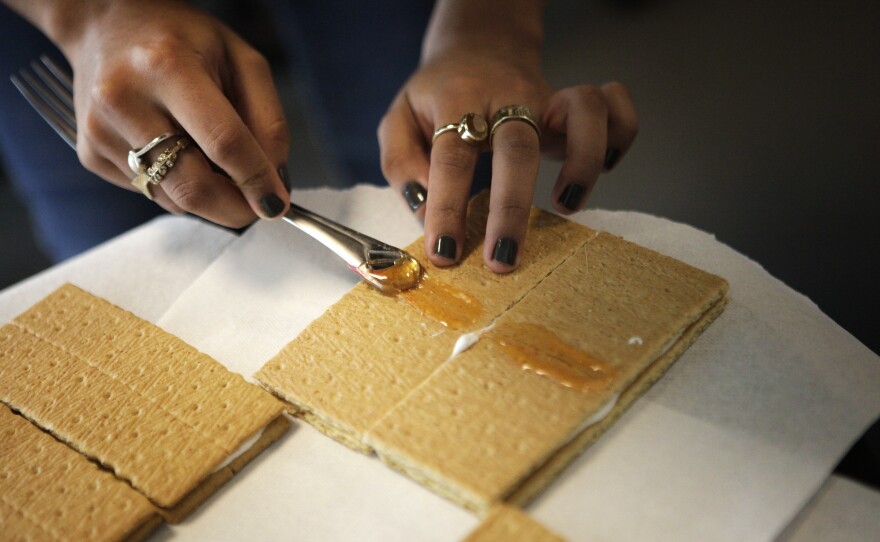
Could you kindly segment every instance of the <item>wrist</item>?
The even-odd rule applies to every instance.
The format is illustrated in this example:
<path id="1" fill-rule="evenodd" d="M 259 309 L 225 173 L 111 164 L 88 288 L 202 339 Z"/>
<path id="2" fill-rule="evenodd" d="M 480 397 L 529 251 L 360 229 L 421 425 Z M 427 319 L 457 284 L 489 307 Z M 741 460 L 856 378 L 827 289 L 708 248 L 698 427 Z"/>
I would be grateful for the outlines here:
<path id="1" fill-rule="evenodd" d="M 431 18 L 422 47 L 422 62 L 426 62 L 435 57 L 453 50 L 483 51 L 539 66 L 543 39 L 543 22 L 544 0 L 440 0 L 437 4 Z"/>

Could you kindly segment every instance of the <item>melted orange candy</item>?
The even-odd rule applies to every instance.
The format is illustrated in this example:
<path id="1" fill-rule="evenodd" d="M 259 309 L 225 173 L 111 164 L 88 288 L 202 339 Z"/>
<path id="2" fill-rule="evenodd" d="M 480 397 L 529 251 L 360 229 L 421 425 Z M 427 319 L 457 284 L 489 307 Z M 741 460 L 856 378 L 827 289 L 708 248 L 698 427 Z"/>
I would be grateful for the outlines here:
<path id="1" fill-rule="evenodd" d="M 564 386 L 587 392 L 606 388 L 610 380 L 616 376 L 618 371 L 607 363 L 594 358 L 565 342 L 549 330 L 539 325 L 527 323 L 506 323 L 494 327 L 485 334 L 503 348 L 505 354 L 525 370 L 550 378 Z"/>
<path id="2" fill-rule="evenodd" d="M 417 286 L 397 294 L 424 315 L 431 318 L 452 329 L 462 329 L 476 324 L 483 315 L 483 308 L 481 303 L 473 296 L 466 292 L 448 284 L 434 280 L 425 273 Z"/>
<path id="3" fill-rule="evenodd" d="M 366 262 L 357 268 L 357 272 L 385 292 L 399 292 L 413 287 L 420 279 L 423 270 L 417 260 L 408 255 L 407 257 L 396 261 L 393 265 L 379 269 L 373 267 L 373 262 Z"/>

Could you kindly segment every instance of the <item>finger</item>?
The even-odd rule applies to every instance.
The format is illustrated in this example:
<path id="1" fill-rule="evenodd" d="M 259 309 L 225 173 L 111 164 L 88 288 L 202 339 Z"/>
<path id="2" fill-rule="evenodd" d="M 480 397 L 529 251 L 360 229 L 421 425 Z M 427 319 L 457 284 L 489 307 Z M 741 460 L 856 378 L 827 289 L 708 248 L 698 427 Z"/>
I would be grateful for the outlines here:
<path id="1" fill-rule="evenodd" d="M 589 196 L 603 167 L 607 143 L 608 110 L 604 94 L 597 88 L 590 86 L 579 86 L 561 90 L 550 97 L 545 119 L 548 129 L 565 135 L 565 154 L 564 161 L 552 193 L 555 208 L 561 213 L 569 214 L 582 208 Z"/>
<path id="2" fill-rule="evenodd" d="M 424 217 L 424 206 L 427 195 L 426 189 L 430 165 L 427 145 L 408 101 L 404 93 L 400 93 L 392 103 L 388 111 L 380 122 L 377 133 L 379 142 L 382 172 L 391 187 L 401 195 L 408 206 L 419 217 Z"/>
<path id="3" fill-rule="evenodd" d="M 287 162 L 290 144 L 290 134 L 282 106 L 274 85 L 270 66 L 264 57 L 249 47 L 234 34 L 230 33 L 233 44 L 230 54 L 230 63 L 235 76 L 232 81 L 235 108 L 276 170 Z"/>
<path id="4" fill-rule="evenodd" d="M 194 140 L 210 160 L 226 172 L 244 196 L 254 213 L 264 218 L 278 217 L 288 208 L 289 196 L 277 171 L 277 166 L 272 163 L 230 102 L 219 90 L 212 79 L 203 70 L 193 68 L 184 75 L 169 81 L 162 95 L 169 113 Z M 203 185 L 188 182 L 184 185 L 194 190 L 181 193 L 202 208 L 210 208 L 224 199 L 219 199 L 206 191 Z"/>
<path id="5" fill-rule="evenodd" d="M 431 196 L 426 200 L 425 211 L 425 249 L 431 262 L 439 266 L 448 266 L 460 260 L 465 239 L 467 207 L 472 180 L 479 153 L 478 147 L 470 145 L 461 139 L 455 130 L 442 133 L 433 141 L 428 176 L 428 186 Z M 444 108 L 433 118 L 440 119 L 439 126 L 458 122 L 462 116 L 463 112 L 480 110 L 461 108 Z"/>
<path id="6" fill-rule="evenodd" d="M 191 145 L 179 152 L 175 163 L 158 185 L 154 185 L 154 197 L 160 202 L 163 194 L 185 211 L 195 214 L 218 224 L 233 228 L 240 228 L 253 222 L 257 217 L 242 193 L 228 177 L 212 170 L 209 161 L 196 145 Z"/>
<path id="7" fill-rule="evenodd" d="M 127 149 L 127 142 L 104 121 L 94 116 L 89 116 L 87 123 L 80 132 L 80 140 L 77 146 L 78 157 L 85 167 L 111 183 L 131 191 L 141 192 L 131 184 L 133 175 L 127 164 Z M 157 186 L 153 185 L 151 191 L 154 201 L 166 210 L 174 214 L 182 214 L 183 210 L 177 205 Z"/>
<path id="8" fill-rule="evenodd" d="M 177 160 L 159 184 L 151 184 L 150 189 L 155 201 L 171 212 L 189 212 L 227 227 L 238 228 L 253 222 L 256 216 L 240 191 L 223 175 L 213 170 L 211 165 L 197 146 L 191 144 L 178 152 Z M 139 101 L 140 106 L 129 111 L 125 118 L 113 118 L 113 125 L 120 127 L 122 143 L 117 147 L 105 150 L 105 155 L 113 157 L 118 168 L 126 170 L 126 175 L 133 176 L 127 162 L 127 149 L 139 149 L 158 135 L 180 133 L 180 129 L 174 126 L 163 111 Z M 162 152 L 173 148 L 178 138 L 172 137 L 158 145 L 141 158 L 145 167 L 150 167 Z"/>
<path id="9" fill-rule="evenodd" d="M 603 165 L 605 171 L 611 170 L 620 160 L 632 144 L 638 132 L 638 119 L 634 104 L 627 89 L 622 84 L 614 82 L 604 84 L 601 88 L 608 107 L 608 126 L 607 149 Z"/>
<path id="10" fill-rule="evenodd" d="M 514 270 L 521 260 L 523 247 L 540 160 L 540 143 L 538 133 L 530 124 L 522 120 L 510 120 L 497 126 L 492 138 L 493 159 L 492 164 L 492 187 L 483 256 L 487 266 L 496 273 L 505 273 Z"/>

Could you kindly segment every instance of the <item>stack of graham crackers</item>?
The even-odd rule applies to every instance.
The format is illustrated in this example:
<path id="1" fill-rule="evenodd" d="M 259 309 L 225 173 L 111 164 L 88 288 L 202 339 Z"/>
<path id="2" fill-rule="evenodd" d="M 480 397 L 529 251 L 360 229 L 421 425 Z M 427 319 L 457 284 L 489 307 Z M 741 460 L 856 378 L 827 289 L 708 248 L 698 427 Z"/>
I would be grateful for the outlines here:
<path id="1" fill-rule="evenodd" d="M 288 428 L 285 407 L 345 445 L 372 454 L 445 497 L 483 515 L 485 520 L 468 540 L 562 540 L 518 509 L 537 495 L 645 391 L 724 309 L 727 287 L 725 280 L 608 234 L 595 231 L 534 208 L 531 214 L 527 249 L 520 268 L 508 275 L 495 275 L 482 266 L 482 242 L 488 207 L 487 193 L 471 202 L 465 258 L 460 265 L 443 271 L 428 265 L 422 288 L 392 298 L 360 283 L 262 367 L 256 379 L 287 405 L 166 332 L 71 285 L 65 285 L 0 330 L 0 524 L 17 538 L 136 539 L 148 535 L 161 521 L 178 522 Z M 421 262 L 426 262 L 421 238 L 406 249 Z"/>
<path id="2" fill-rule="evenodd" d="M 22 539 L 72 538 L 93 539 L 141 538 L 163 520 L 177 523 L 290 427 L 281 402 L 175 337 L 128 312 L 71 285 L 65 285 L 0 329 L 0 520 L 7 535 Z"/>
<path id="3" fill-rule="evenodd" d="M 377 454 L 388 464 L 449 499 L 483 515 L 503 503 L 522 505 L 537 495 L 644 392 L 724 309 L 728 284 L 723 279 L 606 233 L 600 233 L 535 208 L 530 215 L 528 246 L 520 268 L 508 275 L 495 275 L 484 268 L 481 255 L 489 196 L 483 193 L 470 203 L 467 255 L 458 267 L 442 270 L 426 265 L 428 293 L 438 293 L 433 305 L 417 292 L 390 298 L 361 283 L 303 331 L 255 374 L 263 385 L 288 403 L 291 411 L 335 439 L 360 451 Z M 421 262 L 426 262 L 421 238 L 406 249 Z"/>

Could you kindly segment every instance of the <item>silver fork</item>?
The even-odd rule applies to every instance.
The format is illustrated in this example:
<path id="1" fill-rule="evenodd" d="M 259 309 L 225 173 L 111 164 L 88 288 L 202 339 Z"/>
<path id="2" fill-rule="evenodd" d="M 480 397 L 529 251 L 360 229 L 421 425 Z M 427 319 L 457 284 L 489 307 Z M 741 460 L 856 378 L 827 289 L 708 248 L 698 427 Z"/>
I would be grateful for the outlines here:
<path id="1" fill-rule="evenodd" d="M 386 293 L 395 293 L 415 286 L 421 278 L 421 268 L 416 260 L 404 251 L 349 228 L 291 202 L 290 209 L 282 219 L 295 226 L 326 246 L 346 262 L 351 269 L 369 283 Z M 23 68 L 9 77 L 11 81 L 28 102 L 54 130 L 72 149 L 76 150 L 76 121 L 72 97 L 73 88 L 71 76 L 47 56 L 42 54 L 38 61 L 31 61 L 30 70 Z"/>

